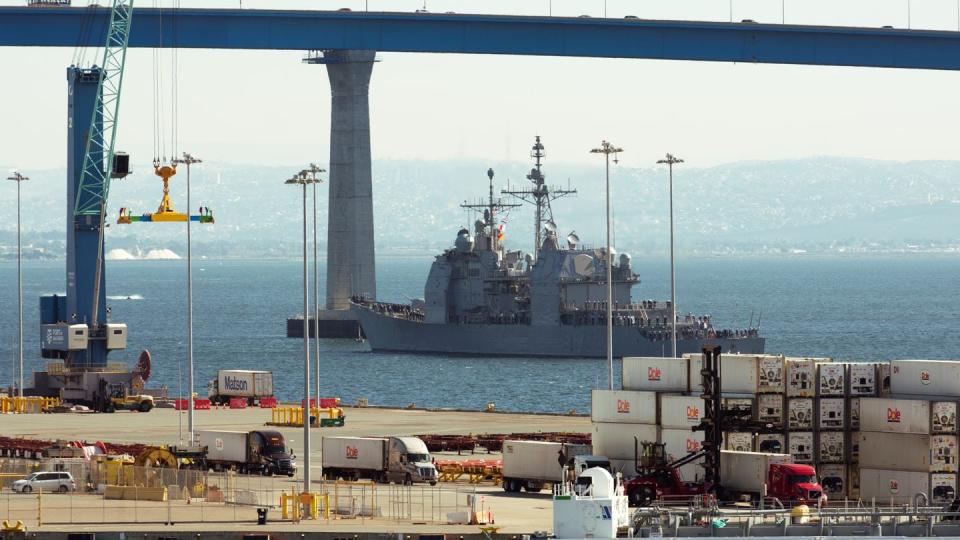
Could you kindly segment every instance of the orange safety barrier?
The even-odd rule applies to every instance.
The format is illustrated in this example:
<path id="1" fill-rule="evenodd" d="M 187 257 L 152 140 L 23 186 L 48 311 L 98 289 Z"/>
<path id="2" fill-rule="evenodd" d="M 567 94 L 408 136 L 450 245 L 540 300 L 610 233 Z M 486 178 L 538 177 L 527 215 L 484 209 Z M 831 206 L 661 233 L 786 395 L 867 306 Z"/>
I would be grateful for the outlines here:
<path id="1" fill-rule="evenodd" d="M 176 399 L 175 402 L 175 410 L 181 411 L 183 410 L 187 410 L 188 408 L 188 401 L 185 399 Z"/>
<path id="2" fill-rule="evenodd" d="M 331 409 L 338 408 L 341 402 L 340 398 L 332 397 L 334 398 L 320 398 L 320 404 L 319 408 L 324 409 Z"/>
<path id="3" fill-rule="evenodd" d="M 211 401 L 208 399 L 194 399 L 194 410 L 210 410 L 211 406 Z"/>
<path id="4" fill-rule="evenodd" d="M 243 409 L 247 408 L 247 402 L 246 398 L 238 397 L 234 397 L 229 399 L 229 405 L 230 409 Z"/>

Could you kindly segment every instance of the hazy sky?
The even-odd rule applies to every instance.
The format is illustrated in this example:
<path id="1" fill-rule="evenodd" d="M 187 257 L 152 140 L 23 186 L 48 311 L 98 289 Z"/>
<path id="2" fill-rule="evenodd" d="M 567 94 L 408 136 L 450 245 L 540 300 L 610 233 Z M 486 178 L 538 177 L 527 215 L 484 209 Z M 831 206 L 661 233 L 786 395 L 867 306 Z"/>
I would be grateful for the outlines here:
<path id="1" fill-rule="evenodd" d="M 569 58 L 383 53 L 374 69 L 371 100 L 374 158 L 526 160 L 533 134 L 543 135 L 550 161 L 597 162 L 587 151 L 606 138 L 625 148 L 624 165 L 647 166 L 667 152 L 678 154 L 694 166 L 741 160 L 833 155 L 896 159 L 959 159 L 960 73 L 879 69 Z M 301 164 L 328 159 L 329 87 L 324 67 L 300 64 L 301 53 L 185 50 L 179 52 L 180 147 L 211 161 L 268 164 Z M 0 164 L 32 169 L 65 166 L 66 66 L 72 61 L 73 49 L 0 48 L 5 77 L 0 90 Z M 907 27 L 908 0 L 737 0 L 732 4 L 734 20 L 820 24 Z M 128 56 L 118 147 L 130 153 L 138 164 L 153 158 L 153 51 L 134 48 Z M 604 16 L 603 0 L 426 0 L 429 11 L 484 12 Z M 731 6 L 728 0 L 608 0 L 608 16 L 681 19 L 728 20 Z M 352 9 L 411 11 L 422 6 L 423 0 L 244 1 L 243 8 Z M 912 28 L 958 29 L 958 0 L 912 0 L 909 17 Z M 237 7 L 239 1 L 180 1 L 183 7 Z M 170 52 L 162 51 L 163 83 L 169 93 Z M 137 0 L 138 7 L 154 6 L 156 2 Z M 23 5 L 7 0 L 1 5 Z"/>

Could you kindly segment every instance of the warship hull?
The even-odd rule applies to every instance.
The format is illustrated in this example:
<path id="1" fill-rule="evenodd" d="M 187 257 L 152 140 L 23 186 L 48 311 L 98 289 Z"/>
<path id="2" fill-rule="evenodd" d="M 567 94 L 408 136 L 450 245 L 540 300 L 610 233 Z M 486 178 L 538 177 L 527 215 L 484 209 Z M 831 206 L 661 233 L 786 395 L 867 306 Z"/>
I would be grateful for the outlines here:
<path id="1" fill-rule="evenodd" d="M 453 354 L 462 355 L 591 358 L 606 358 L 606 327 L 602 325 L 535 326 L 518 324 L 434 324 L 386 315 L 356 304 L 351 307 L 360 322 L 372 350 L 387 352 Z M 614 357 L 633 356 L 671 356 L 671 340 L 650 340 L 636 327 L 616 325 L 613 329 L 613 353 Z M 678 354 L 701 352 L 704 345 L 720 346 L 725 353 L 760 354 L 764 352 L 765 340 L 762 336 L 728 338 L 677 339 Z"/>

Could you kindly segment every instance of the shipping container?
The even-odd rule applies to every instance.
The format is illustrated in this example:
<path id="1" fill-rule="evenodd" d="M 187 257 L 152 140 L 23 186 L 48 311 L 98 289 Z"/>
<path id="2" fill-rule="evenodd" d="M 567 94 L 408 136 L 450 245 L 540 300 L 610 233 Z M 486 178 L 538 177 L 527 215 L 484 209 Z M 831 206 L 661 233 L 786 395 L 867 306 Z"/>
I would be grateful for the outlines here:
<path id="1" fill-rule="evenodd" d="M 322 464 L 324 468 L 349 469 L 358 469 L 380 471 L 387 467 L 388 449 L 388 440 L 384 438 L 354 437 L 341 437 L 322 437 L 321 441 L 322 451 Z"/>
<path id="2" fill-rule="evenodd" d="M 592 390 L 592 401 L 591 418 L 593 422 L 633 423 L 642 424 L 657 424 L 657 396 L 656 392 L 638 391 Z"/>
<path id="3" fill-rule="evenodd" d="M 222 431 L 202 430 L 197 432 L 200 446 L 207 447 L 207 459 L 211 461 L 224 462 L 246 463 L 247 459 L 249 431 Z"/>
<path id="4" fill-rule="evenodd" d="M 725 488 L 729 490 L 739 490 L 755 492 L 761 492 L 767 482 L 768 471 L 771 464 L 778 464 L 791 463 L 790 455 L 780 454 L 769 454 L 749 452 L 736 452 L 722 451 L 720 459 L 721 476 Z"/>
<path id="5" fill-rule="evenodd" d="M 939 434 L 955 434 L 957 431 L 957 402 L 953 401 L 941 401 L 931 403 L 931 432 Z"/>
<path id="6" fill-rule="evenodd" d="M 749 355 L 722 355 L 720 362 L 721 393 L 726 394 L 756 394 L 758 387 L 758 357 Z M 698 393 L 702 391 L 702 357 L 698 355 L 689 357 L 689 376 L 691 392 Z"/>
<path id="7" fill-rule="evenodd" d="M 830 432 L 826 431 L 822 431 L 818 433 L 818 440 L 819 453 L 818 462 L 822 464 L 840 464 L 845 463 L 847 458 L 845 441 L 847 434 L 844 432 L 834 431 Z"/>
<path id="8" fill-rule="evenodd" d="M 878 395 L 877 378 L 878 364 L 869 362 L 851 362 L 848 369 L 849 391 L 849 396 L 864 396 L 869 397 Z"/>
<path id="9" fill-rule="evenodd" d="M 219 370 L 211 396 L 259 398 L 273 396 L 273 385 L 272 372 L 266 371 L 236 370 Z"/>
<path id="10" fill-rule="evenodd" d="M 845 398 L 821 398 L 817 400 L 818 416 L 818 429 L 823 430 L 837 430 L 844 429 L 846 423 Z"/>
<path id="11" fill-rule="evenodd" d="M 757 451 L 763 453 L 786 453 L 786 436 L 781 433 L 761 433 L 756 436 Z"/>
<path id="12" fill-rule="evenodd" d="M 755 410 L 756 404 L 756 399 L 752 397 L 724 397 L 722 401 L 722 408 L 729 410 L 744 408 L 747 408 L 752 411 Z"/>
<path id="13" fill-rule="evenodd" d="M 860 499 L 860 470 L 859 465 L 851 464 L 847 468 L 847 497 L 854 499 Z"/>
<path id="14" fill-rule="evenodd" d="M 860 398 L 850 398 L 847 403 L 848 417 L 848 423 L 850 431 L 855 431 L 860 429 Z"/>
<path id="15" fill-rule="evenodd" d="M 688 361 L 684 358 L 644 357 L 624 357 L 622 363 L 622 385 L 624 390 L 670 392 L 687 392 L 690 388 L 688 376 Z M 696 381 L 699 388 L 700 380 L 698 372 Z"/>
<path id="16" fill-rule="evenodd" d="M 867 431 L 899 433 L 929 434 L 930 428 L 930 407 L 928 401 L 884 398 L 861 398 L 859 415 L 860 419 L 860 431 Z"/>
<path id="17" fill-rule="evenodd" d="M 854 435 L 859 441 L 859 463 L 861 468 L 884 469 L 922 472 L 929 473 L 931 465 L 930 435 L 902 433 L 868 432 L 862 431 Z"/>
<path id="18" fill-rule="evenodd" d="M 728 432 L 724 434 L 724 449 L 727 450 L 741 452 L 753 452 L 753 434 L 746 432 Z"/>
<path id="19" fill-rule="evenodd" d="M 958 441 L 956 435 L 947 435 L 941 434 L 931 436 L 930 448 L 931 452 L 931 472 L 949 472 L 954 473 L 958 471 L 957 465 L 958 451 L 957 445 Z"/>
<path id="20" fill-rule="evenodd" d="M 767 355 L 758 357 L 758 383 L 757 392 L 762 393 L 776 393 L 783 394 L 785 390 L 785 364 L 784 357 L 780 356 Z"/>
<path id="21" fill-rule="evenodd" d="M 591 447 L 587 445 L 542 441 L 504 440 L 502 472 L 505 478 L 521 480 L 534 480 L 555 483 L 561 482 L 563 478 L 563 465 L 560 461 L 566 461 L 577 456 L 590 455 Z M 565 460 L 558 459 L 560 455 L 564 456 Z"/>
<path id="22" fill-rule="evenodd" d="M 611 459 L 621 459 L 630 460 L 635 458 L 635 436 L 639 442 L 655 442 L 659 440 L 659 427 L 655 425 L 645 424 L 595 423 L 592 430 L 593 455 L 604 456 Z"/>
<path id="23" fill-rule="evenodd" d="M 960 361 L 916 360 L 891 360 L 891 394 L 923 395 L 951 397 L 960 397 Z"/>
<path id="24" fill-rule="evenodd" d="M 757 397 L 757 412 L 756 417 L 758 421 L 767 423 L 776 428 L 781 428 L 784 423 L 784 405 L 785 399 L 783 394 L 762 394 Z"/>
<path id="25" fill-rule="evenodd" d="M 702 431 L 694 432 L 689 429 L 672 429 L 662 428 L 660 442 L 665 443 L 665 448 L 669 462 L 679 459 L 691 453 L 700 451 L 704 435 Z M 704 471 L 702 464 L 704 460 L 702 458 L 685 465 L 679 469 L 683 480 L 689 482 L 702 480 Z"/>
<path id="26" fill-rule="evenodd" d="M 847 494 L 847 466 L 843 464 L 821 464 L 817 468 L 821 485 L 827 495 L 829 500 L 835 500 L 844 498 Z"/>
<path id="27" fill-rule="evenodd" d="M 828 396 L 841 397 L 845 395 L 846 389 L 846 369 L 847 365 L 843 363 L 834 363 L 817 363 L 818 379 L 819 383 L 817 392 L 819 396 Z"/>
<path id="28" fill-rule="evenodd" d="M 806 430 L 813 429 L 814 425 L 814 400 L 811 398 L 788 398 L 787 415 L 787 427 L 791 430 Z"/>
<path id="29" fill-rule="evenodd" d="M 659 423 L 662 428 L 677 429 L 688 429 L 699 424 L 704 414 L 704 400 L 698 396 L 681 396 L 660 394 L 660 419 Z"/>
<path id="30" fill-rule="evenodd" d="M 936 504 L 946 504 L 951 502 L 956 498 L 957 478 L 957 473 L 932 473 L 930 479 L 931 503 Z"/>
<path id="31" fill-rule="evenodd" d="M 877 381 L 879 396 L 884 397 L 891 395 L 891 371 L 892 371 L 890 362 L 883 362 L 878 365 Z"/>
<path id="32" fill-rule="evenodd" d="M 878 469 L 861 467 L 859 474 L 859 498 L 868 501 L 875 498 L 878 504 L 907 504 L 912 503 L 914 495 L 918 493 L 929 493 L 929 473 Z"/>
<path id="33" fill-rule="evenodd" d="M 807 397 L 814 397 L 816 394 L 816 363 L 823 361 L 829 361 L 829 359 L 807 358 L 797 358 L 787 357 L 785 360 L 785 365 L 787 381 L 786 393 L 788 398 Z"/>
<path id="34" fill-rule="evenodd" d="M 813 432 L 789 432 L 787 441 L 788 447 L 788 452 L 796 463 L 813 464 L 815 455 L 814 436 Z"/>

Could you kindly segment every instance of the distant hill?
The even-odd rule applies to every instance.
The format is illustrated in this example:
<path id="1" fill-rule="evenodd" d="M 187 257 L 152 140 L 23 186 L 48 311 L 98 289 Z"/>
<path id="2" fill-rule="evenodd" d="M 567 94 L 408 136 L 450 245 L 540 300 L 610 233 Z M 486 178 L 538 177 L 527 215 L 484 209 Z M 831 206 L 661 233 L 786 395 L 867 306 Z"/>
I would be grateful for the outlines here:
<path id="1" fill-rule="evenodd" d="M 899 162 L 825 157 L 793 160 L 740 162 L 705 168 L 682 165 L 675 169 L 675 215 L 679 253 L 772 252 L 795 250 L 824 251 L 846 250 L 955 249 L 960 242 L 955 233 L 960 225 L 960 161 Z M 457 230 L 475 220 L 458 205 L 487 195 L 487 168 L 494 168 L 496 189 L 525 184 L 529 163 L 433 162 L 388 160 L 374 162 L 374 182 L 377 250 L 381 253 L 431 253 L 450 246 Z M 299 254 L 301 207 L 298 189 L 282 184 L 296 166 L 252 166 L 206 163 L 193 169 L 194 205 L 213 208 L 217 225 L 195 227 L 197 252 L 210 256 L 284 257 Z M 667 173 L 662 169 L 613 167 L 612 176 L 616 244 L 621 250 L 643 255 L 661 255 L 668 250 Z M 577 194 L 554 202 L 555 219 L 562 237 L 574 229 L 586 244 L 600 245 L 604 232 L 604 200 L 602 167 L 546 162 L 547 182 L 577 189 Z M 65 209 L 64 170 L 28 171 L 32 180 L 24 186 L 24 238 L 36 256 L 62 256 Z M 109 247 L 131 250 L 169 249 L 182 254 L 185 239 L 182 226 L 166 224 L 113 225 L 108 233 Z M 134 176 L 113 185 L 109 214 L 113 222 L 121 205 L 138 212 L 154 210 L 160 201 L 160 182 L 145 165 Z M 531 249 L 533 210 L 527 206 L 511 210 L 504 216 L 507 241 L 513 248 Z M 0 196 L 0 215 L 11 217 L 0 222 L 0 257 L 9 258 L 15 239 L 15 196 Z M 326 186 L 318 187 L 322 245 L 326 240 Z M 175 207 L 185 205 L 184 178 L 176 176 L 172 188 Z"/>

